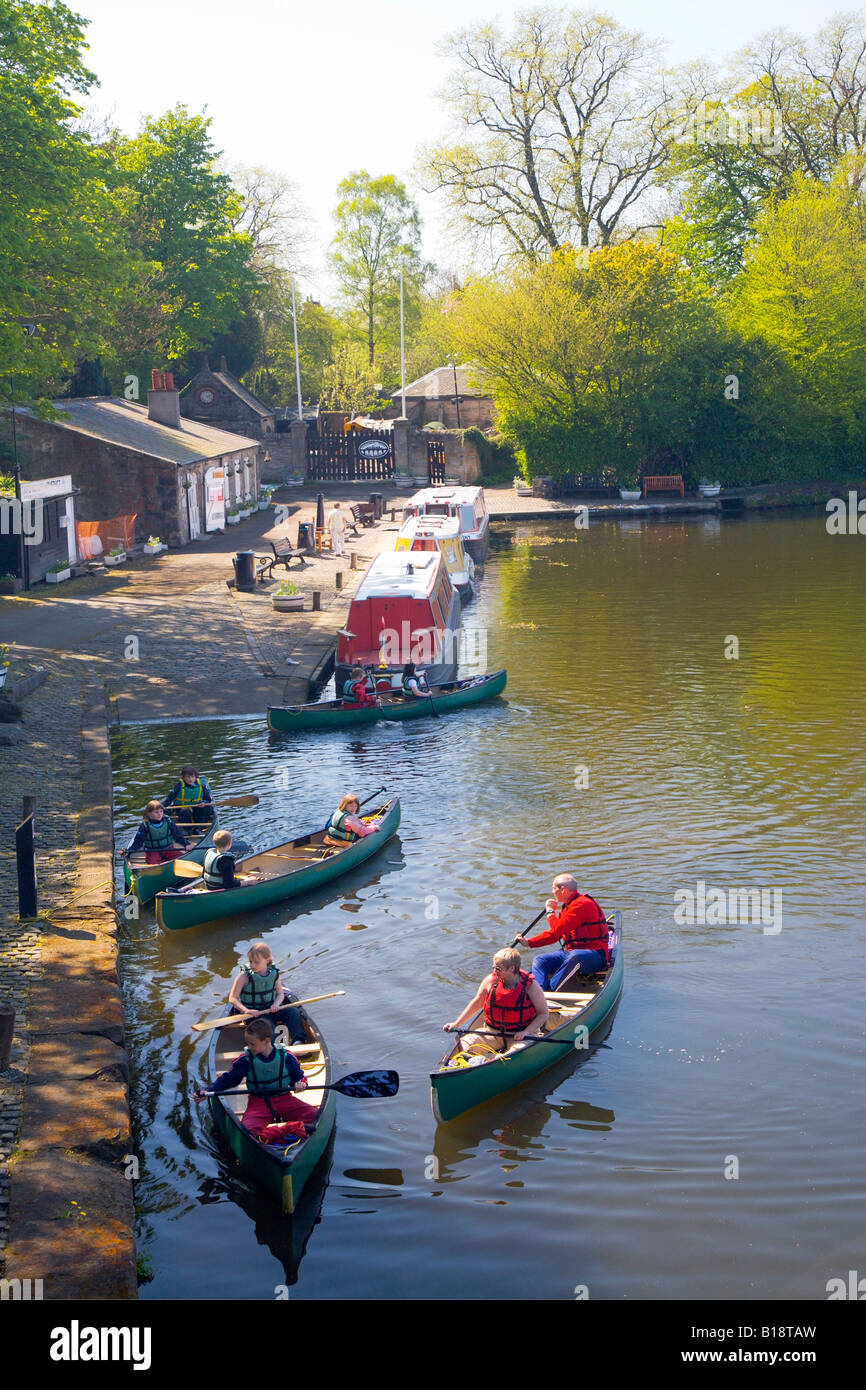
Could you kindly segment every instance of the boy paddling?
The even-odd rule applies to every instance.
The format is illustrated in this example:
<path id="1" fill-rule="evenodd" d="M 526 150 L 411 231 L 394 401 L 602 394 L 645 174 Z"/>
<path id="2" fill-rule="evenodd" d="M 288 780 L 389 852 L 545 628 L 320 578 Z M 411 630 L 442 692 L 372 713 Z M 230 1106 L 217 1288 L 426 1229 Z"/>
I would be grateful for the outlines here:
<path id="1" fill-rule="evenodd" d="M 244 1031 L 245 1049 L 228 1071 L 223 1073 L 212 1083 L 194 1093 L 195 1103 L 201 1103 L 207 1095 L 235 1089 L 245 1082 L 250 1097 L 241 1123 L 257 1139 L 277 1120 L 303 1127 L 307 1134 L 315 1127 L 318 1117 L 318 1109 L 301 1100 L 293 1093 L 305 1090 L 308 1084 L 298 1059 L 286 1047 L 274 1045 L 271 1025 L 264 1019 L 256 1018 L 247 1024 Z"/>
<path id="2" fill-rule="evenodd" d="M 151 799 L 144 808 L 144 818 L 128 849 L 119 851 L 122 859 L 144 850 L 146 864 L 160 864 L 178 857 L 189 847 L 189 842 L 183 833 L 166 814 L 162 802 Z"/>
<path id="3" fill-rule="evenodd" d="M 215 818 L 211 792 L 205 779 L 200 776 L 193 765 L 187 764 L 181 770 L 181 777 L 163 801 L 165 807 L 175 806 L 190 811 L 189 819 L 196 823 L 209 823 Z"/>

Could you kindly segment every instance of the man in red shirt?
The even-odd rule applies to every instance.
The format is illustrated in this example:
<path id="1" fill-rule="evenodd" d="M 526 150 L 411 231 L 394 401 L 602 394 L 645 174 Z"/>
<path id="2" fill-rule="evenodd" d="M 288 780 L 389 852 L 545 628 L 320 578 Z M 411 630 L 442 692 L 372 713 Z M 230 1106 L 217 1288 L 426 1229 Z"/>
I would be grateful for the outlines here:
<path id="1" fill-rule="evenodd" d="M 580 894 L 576 879 L 571 874 L 560 874 L 553 881 L 553 898 L 547 900 L 548 930 L 530 938 L 519 938 L 520 944 L 533 947 L 559 943 L 559 949 L 538 955 L 533 961 L 532 974 L 543 990 L 555 990 L 571 973 L 590 974 L 605 969 L 608 963 L 608 927 L 601 908 L 589 894 Z"/>

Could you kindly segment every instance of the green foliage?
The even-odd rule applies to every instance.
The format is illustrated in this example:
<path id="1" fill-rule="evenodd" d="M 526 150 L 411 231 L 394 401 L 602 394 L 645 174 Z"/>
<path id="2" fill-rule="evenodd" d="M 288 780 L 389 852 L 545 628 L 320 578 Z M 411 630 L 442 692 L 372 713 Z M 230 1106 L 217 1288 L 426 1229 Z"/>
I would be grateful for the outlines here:
<path id="1" fill-rule="evenodd" d="M 515 450 L 513 441 L 500 433 L 485 434 L 476 426 L 461 431 L 462 439 L 475 445 L 478 450 L 482 473 L 482 481 L 486 484 L 493 485 L 510 483 L 514 474 L 515 466 Z"/>
<path id="2" fill-rule="evenodd" d="M 417 313 L 417 300 L 425 269 L 420 259 L 420 218 L 414 202 L 409 198 L 404 185 L 390 174 L 373 180 L 365 169 L 351 174 L 338 185 L 339 201 L 334 212 L 336 233 L 329 261 L 338 282 L 346 309 L 355 317 L 355 329 L 365 340 L 369 362 L 372 366 L 382 339 L 388 339 L 392 359 L 395 337 L 399 345 L 399 273 L 402 265 L 404 286 L 404 313 L 409 319 Z"/>
<path id="3" fill-rule="evenodd" d="M 336 351 L 333 362 L 324 367 L 322 375 L 323 384 L 320 399 L 320 407 L 325 410 L 344 411 L 353 414 L 366 414 L 381 406 L 376 380 L 377 372 L 367 361 L 363 347 L 356 343 L 343 343 Z"/>

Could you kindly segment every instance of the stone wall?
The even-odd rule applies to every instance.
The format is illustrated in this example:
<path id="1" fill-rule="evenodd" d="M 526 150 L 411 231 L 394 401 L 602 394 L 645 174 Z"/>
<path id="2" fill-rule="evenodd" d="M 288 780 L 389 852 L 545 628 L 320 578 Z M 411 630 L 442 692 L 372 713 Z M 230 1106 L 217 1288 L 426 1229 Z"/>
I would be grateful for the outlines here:
<path id="1" fill-rule="evenodd" d="M 460 484 L 467 485 L 481 482 L 481 469 L 478 448 L 472 441 L 464 440 L 461 431 L 427 431 L 411 428 L 409 432 L 409 472 L 412 477 L 427 476 L 427 446 L 431 438 L 441 439 L 445 445 L 445 469 L 447 477 L 456 479 Z"/>

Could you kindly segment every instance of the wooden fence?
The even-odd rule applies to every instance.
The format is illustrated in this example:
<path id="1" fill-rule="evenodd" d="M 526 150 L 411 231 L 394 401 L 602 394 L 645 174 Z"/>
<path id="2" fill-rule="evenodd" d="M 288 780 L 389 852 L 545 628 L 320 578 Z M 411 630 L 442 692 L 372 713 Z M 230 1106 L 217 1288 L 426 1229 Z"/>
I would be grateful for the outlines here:
<path id="1" fill-rule="evenodd" d="M 338 434 L 309 430 L 307 437 L 307 478 L 311 481 L 382 481 L 394 477 L 393 436 L 392 431 L 369 431 Z M 387 445 L 387 452 L 378 457 L 366 458 L 359 452 L 364 444 L 374 440 Z"/>

